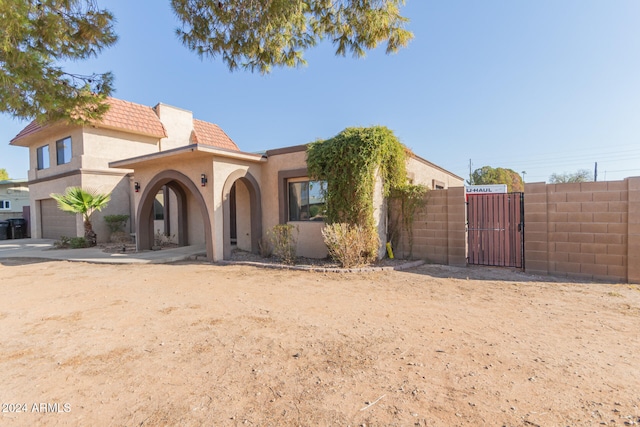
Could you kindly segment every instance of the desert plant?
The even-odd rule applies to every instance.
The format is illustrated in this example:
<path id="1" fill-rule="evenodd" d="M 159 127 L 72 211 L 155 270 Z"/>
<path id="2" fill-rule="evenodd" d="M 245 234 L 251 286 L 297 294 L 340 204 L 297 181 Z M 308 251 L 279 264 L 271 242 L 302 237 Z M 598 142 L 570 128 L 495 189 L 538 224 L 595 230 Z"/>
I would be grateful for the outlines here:
<path id="1" fill-rule="evenodd" d="M 103 194 L 99 193 L 95 190 L 85 190 L 80 187 L 67 187 L 65 194 L 51 194 L 50 196 L 57 201 L 58 207 L 63 211 L 78 214 L 82 214 L 84 222 L 85 238 L 89 246 L 95 246 L 97 242 L 97 238 L 96 234 L 93 230 L 92 225 L 90 220 L 93 213 L 102 209 L 107 205 L 110 199 L 110 194 Z"/>
<path id="2" fill-rule="evenodd" d="M 273 253 L 273 249 L 270 242 L 268 238 L 262 237 L 259 241 L 258 243 L 260 254 L 263 258 L 267 258 L 271 257 Z"/>
<path id="3" fill-rule="evenodd" d="M 59 240 L 55 241 L 53 244 L 54 248 L 59 249 L 66 249 L 70 247 L 70 238 L 66 236 L 61 236 Z"/>
<path id="4" fill-rule="evenodd" d="M 110 236 L 110 242 L 120 244 L 126 244 L 131 242 L 131 236 L 129 233 L 122 231 L 115 231 L 117 232 L 112 232 Z"/>
<path id="5" fill-rule="evenodd" d="M 299 230 L 298 227 L 290 224 L 278 224 L 268 231 L 268 236 L 274 255 L 279 258 L 285 264 L 295 264 L 297 242 L 297 236 L 294 236 L 294 229 L 298 234 Z"/>
<path id="6" fill-rule="evenodd" d="M 69 243 L 71 248 L 74 249 L 84 248 L 89 247 L 89 242 L 83 237 L 74 237 L 72 238 L 71 238 Z"/>
<path id="7" fill-rule="evenodd" d="M 364 232 L 364 228 L 359 225 L 350 225 L 346 223 L 336 223 L 328 225 L 321 231 L 330 256 L 344 268 L 349 268 L 367 264 L 370 260 L 370 248 L 379 244 L 377 235 Z"/>
<path id="8" fill-rule="evenodd" d="M 124 228 L 129 218 L 129 215 L 121 214 L 114 215 L 105 215 L 104 220 L 111 233 L 120 232 L 124 231 Z"/>
<path id="9" fill-rule="evenodd" d="M 166 233 L 162 233 L 159 228 L 154 236 L 154 246 L 163 247 L 168 246 L 174 243 L 175 235 L 170 235 Z"/>

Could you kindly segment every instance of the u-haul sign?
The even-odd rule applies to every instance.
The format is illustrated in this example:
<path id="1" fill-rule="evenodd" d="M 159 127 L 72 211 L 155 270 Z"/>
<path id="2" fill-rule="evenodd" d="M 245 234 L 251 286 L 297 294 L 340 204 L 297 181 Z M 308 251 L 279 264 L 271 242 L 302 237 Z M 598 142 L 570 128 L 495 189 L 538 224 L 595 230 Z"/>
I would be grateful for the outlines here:
<path id="1" fill-rule="evenodd" d="M 489 185 L 465 185 L 465 191 L 466 195 L 483 194 L 496 194 L 507 193 L 507 184 L 491 184 Z"/>

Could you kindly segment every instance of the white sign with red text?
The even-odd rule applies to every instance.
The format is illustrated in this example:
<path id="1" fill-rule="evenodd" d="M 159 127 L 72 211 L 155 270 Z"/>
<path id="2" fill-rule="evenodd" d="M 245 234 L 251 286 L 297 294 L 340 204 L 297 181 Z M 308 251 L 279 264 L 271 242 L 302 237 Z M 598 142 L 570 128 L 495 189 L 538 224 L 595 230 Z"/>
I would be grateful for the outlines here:
<path id="1" fill-rule="evenodd" d="M 488 185 L 465 185 L 465 191 L 466 195 L 483 194 L 500 194 L 507 193 L 507 184 L 490 184 Z"/>

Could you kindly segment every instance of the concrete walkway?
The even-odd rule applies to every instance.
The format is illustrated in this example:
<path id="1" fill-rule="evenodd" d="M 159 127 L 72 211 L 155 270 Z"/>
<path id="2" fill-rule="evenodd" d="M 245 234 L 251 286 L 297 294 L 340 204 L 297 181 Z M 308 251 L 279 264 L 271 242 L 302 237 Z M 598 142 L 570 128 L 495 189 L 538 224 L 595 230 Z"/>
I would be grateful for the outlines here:
<path id="1" fill-rule="evenodd" d="M 101 248 L 67 249 L 53 249 L 54 240 L 48 239 L 18 239 L 14 240 L 0 240 L 0 258 L 30 258 L 75 261 L 97 263 L 120 264 L 134 263 L 147 264 L 156 264 L 173 262 L 191 259 L 206 259 L 206 250 L 205 245 L 197 245 L 166 249 L 158 251 L 146 251 L 135 253 L 105 253 Z"/>

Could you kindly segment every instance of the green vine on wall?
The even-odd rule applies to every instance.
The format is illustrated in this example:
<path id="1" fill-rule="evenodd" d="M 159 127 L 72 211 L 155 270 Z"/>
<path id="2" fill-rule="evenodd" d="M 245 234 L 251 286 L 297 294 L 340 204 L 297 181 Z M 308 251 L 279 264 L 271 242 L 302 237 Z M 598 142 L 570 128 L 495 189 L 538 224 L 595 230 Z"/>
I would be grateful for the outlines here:
<path id="1" fill-rule="evenodd" d="M 323 180 L 327 182 L 325 195 L 327 214 L 327 223 L 346 223 L 352 225 L 360 225 L 372 238 L 368 252 L 369 258 L 374 259 L 377 253 L 377 233 L 373 216 L 374 210 L 373 201 L 375 184 L 377 177 L 381 178 L 383 185 L 383 193 L 386 198 L 390 195 L 391 189 L 405 185 L 407 181 L 406 162 L 408 151 L 400 142 L 390 129 L 382 126 L 375 126 L 367 128 L 347 128 L 331 139 L 318 141 L 309 145 L 307 152 L 307 162 L 310 178 L 314 180 Z"/>
<path id="2" fill-rule="evenodd" d="M 399 214 L 402 227 L 407 235 L 407 241 L 409 248 L 409 258 L 413 257 L 414 229 L 413 225 L 416 213 L 426 205 L 427 201 L 426 197 L 428 189 L 425 185 L 419 184 L 407 184 L 394 188 L 391 195 L 392 199 L 396 200 L 399 205 Z M 389 226 L 390 242 L 398 239 L 397 221 L 390 218 Z"/>

